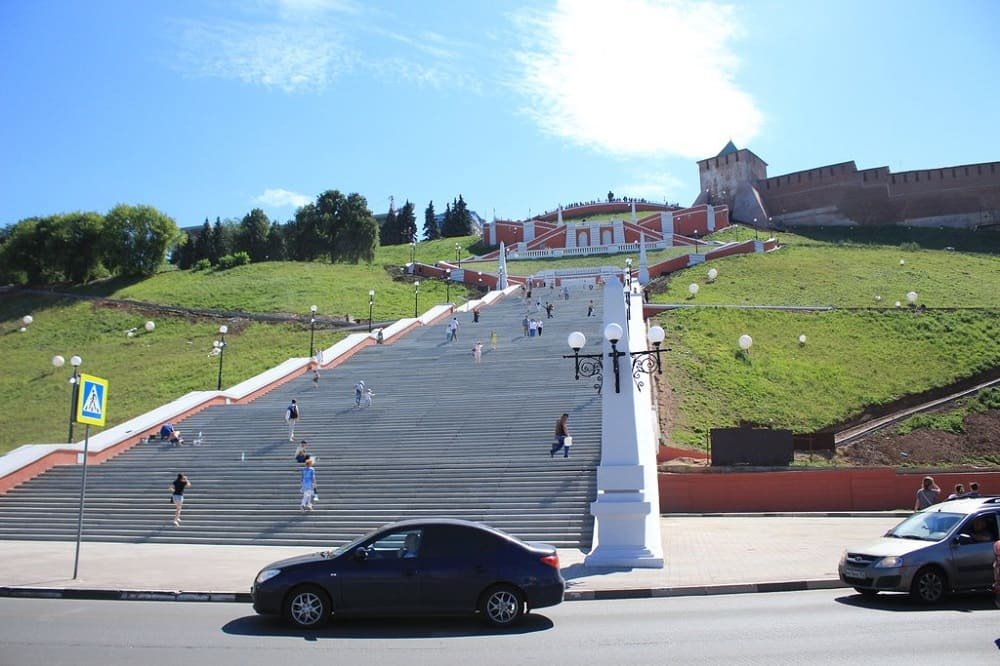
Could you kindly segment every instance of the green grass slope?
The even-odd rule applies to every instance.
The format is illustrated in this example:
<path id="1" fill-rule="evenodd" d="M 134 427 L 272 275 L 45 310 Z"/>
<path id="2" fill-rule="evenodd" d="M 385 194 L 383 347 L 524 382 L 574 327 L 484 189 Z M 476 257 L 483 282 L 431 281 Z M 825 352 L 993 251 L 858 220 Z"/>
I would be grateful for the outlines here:
<path id="1" fill-rule="evenodd" d="M 996 256 L 925 250 L 904 251 L 897 247 L 825 244 L 784 233 L 782 250 L 764 255 L 745 255 L 717 261 L 674 274 L 653 301 L 706 307 L 670 311 L 658 317 L 673 351 L 668 356 L 667 380 L 673 389 L 674 408 L 667 438 L 677 445 L 704 447 L 710 427 L 735 426 L 741 419 L 809 432 L 849 419 L 869 405 L 878 405 L 957 380 L 1000 365 L 1000 347 L 995 343 L 1000 329 L 1000 260 Z M 734 308 L 752 305 L 815 305 L 836 307 L 834 312 L 791 312 Z M 741 334 L 749 334 L 754 342 L 748 354 L 740 354 L 737 341 Z M 915 291 L 926 310 L 907 306 L 906 292 Z M 709 284 L 706 275 L 710 267 L 718 269 L 718 280 Z M 696 297 L 689 296 L 690 283 L 700 284 Z M 807 343 L 800 345 L 797 338 L 804 333 Z"/>
<path id="2" fill-rule="evenodd" d="M 668 312 L 659 318 L 668 335 L 665 376 L 673 390 L 671 420 L 663 429 L 669 440 L 682 445 L 703 446 L 708 429 L 745 419 L 806 432 L 849 419 L 867 405 L 878 405 L 1000 365 L 1000 290 L 1000 260 L 996 255 L 938 250 L 901 249 L 900 245 L 858 244 L 781 233 L 782 250 L 764 255 L 732 257 L 681 272 L 655 287 L 654 302 L 713 306 Z M 103 307 L 87 302 L 8 295 L 0 299 L 0 353 L 5 362 L 0 378 L 0 454 L 20 444 L 65 441 L 68 418 L 70 369 L 53 369 L 51 356 L 79 354 L 85 360 L 81 370 L 110 380 L 109 425 L 119 423 L 191 391 L 215 389 L 218 358 L 209 356 L 221 320 L 158 315 L 127 307 Z M 379 248 L 373 265 L 267 263 L 218 272 L 168 271 L 137 283 L 112 282 L 78 288 L 83 293 L 188 307 L 300 315 L 300 322 L 277 324 L 230 321 L 223 384 L 228 387 L 289 358 L 308 355 L 308 307 L 316 303 L 319 317 L 367 319 L 369 288 L 376 291 L 374 320 L 390 320 L 413 315 L 414 289 L 399 269 L 410 260 L 410 246 Z M 417 261 L 454 260 L 456 239 L 465 249 L 474 245 L 476 238 L 449 239 L 417 244 Z M 835 312 L 807 313 L 713 307 L 743 305 L 817 305 L 837 307 Z M 445 284 L 429 280 L 421 281 L 418 310 L 445 301 Z M 322 326 L 316 330 L 317 349 L 334 344 L 342 334 Z M 892 306 L 912 289 L 927 310 Z M 727 240 L 753 238 L 753 229 L 734 228 L 712 237 Z M 736 339 L 747 332 L 755 341 L 748 355 L 739 354 Z M 24 314 L 35 317 L 25 333 L 17 332 Z M 469 295 L 452 286 L 451 300 L 460 303 Z M 719 278 L 709 285 L 705 277 L 709 267 L 719 270 Z M 156 322 L 156 330 L 146 334 L 141 325 L 150 318 Z M 515 272 L 533 272 L 530 262 L 520 262 Z M 698 296 L 689 297 L 688 284 L 700 284 Z M 592 258 L 593 263 L 607 263 L 607 255 Z"/>

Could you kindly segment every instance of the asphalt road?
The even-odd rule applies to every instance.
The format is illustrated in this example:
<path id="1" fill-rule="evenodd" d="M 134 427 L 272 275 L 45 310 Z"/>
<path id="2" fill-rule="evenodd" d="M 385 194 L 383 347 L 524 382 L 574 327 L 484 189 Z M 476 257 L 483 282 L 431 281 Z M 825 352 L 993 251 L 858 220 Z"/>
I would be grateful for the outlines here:
<path id="1" fill-rule="evenodd" d="M 6 666 L 71 664 L 75 666 L 121 664 L 167 665 L 322 664 L 505 664 L 833 664 L 1000 664 L 1000 615 L 989 597 L 960 597 L 932 610 L 915 605 L 902 596 L 884 596 L 872 601 L 841 589 L 820 591 L 612 601 L 576 601 L 537 612 L 514 631 L 493 631 L 473 619 L 340 620 L 319 631 L 292 630 L 274 619 L 257 617 L 247 604 L 0 599 L 0 662 Z"/>

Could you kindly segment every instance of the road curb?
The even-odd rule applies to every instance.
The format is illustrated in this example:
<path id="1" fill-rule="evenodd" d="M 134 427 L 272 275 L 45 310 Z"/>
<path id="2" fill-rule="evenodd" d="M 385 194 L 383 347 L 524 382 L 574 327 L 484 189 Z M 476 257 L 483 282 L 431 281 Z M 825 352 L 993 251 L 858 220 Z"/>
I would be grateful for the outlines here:
<path id="1" fill-rule="evenodd" d="M 762 583 L 644 588 L 630 588 L 599 590 L 566 590 L 563 601 L 610 600 L 696 596 L 797 591 L 843 588 L 847 586 L 837 579 L 810 580 Z M 0 597 L 97 600 L 248 603 L 252 602 L 250 593 L 218 592 L 135 590 L 18 587 L 0 587 Z"/>
<path id="2" fill-rule="evenodd" d="M 711 585 L 601 590 L 568 590 L 564 596 L 564 601 L 628 599 L 698 596 L 796 591 L 843 588 L 847 586 L 838 579 L 819 579 L 811 580 L 758 583 L 746 583 Z"/>
<path id="3" fill-rule="evenodd" d="M 0 597 L 21 598 L 44 598 L 67 599 L 139 601 L 223 602 L 232 603 L 251 603 L 251 593 L 215 592 L 136 590 L 58 588 L 0 587 Z"/>

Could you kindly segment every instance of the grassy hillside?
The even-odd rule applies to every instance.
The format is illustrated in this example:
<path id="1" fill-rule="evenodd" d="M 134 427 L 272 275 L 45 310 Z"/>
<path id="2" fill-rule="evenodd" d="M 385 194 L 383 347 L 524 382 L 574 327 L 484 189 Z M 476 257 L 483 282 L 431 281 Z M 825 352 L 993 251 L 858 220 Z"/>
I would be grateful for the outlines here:
<path id="1" fill-rule="evenodd" d="M 166 271 L 143 281 L 132 283 L 116 281 L 77 288 L 80 293 L 187 307 L 270 313 L 298 314 L 308 318 L 310 305 L 317 305 L 318 317 L 368 319 L 369 290 L 375 290 L 374 320 L 387 320 L 414 315 L 414 287 L 410 278 L 401 276 L 401 268 L 410 260 L 410 246 L 391 246 L 378 249 L 373 264 L 348 264 L 272 262 L 237 267 L 226 271 Z M 459 241 L 465 248 L 477 239 L 463 237 L 420 243 L 416 252 L 418 262 L 431 264 L 440 259 L 454 258 L 455 241 Z M 417 304 L 421 312 L 431 305 L 446 302 L 446 285 L 439 281 L 422 281 Z M 469 294 L 453 285 L 450 300 L 459 302 Z"/>
<path id="2" fill-rule="evenodd" d="M 74 353 L 84 359 L 80 370 L 109 380 L 108 425 L 115 425 L 194 390 L 215 390 L 219 358 L 209 356 L 221 322 L 149 315 L 123 308 L 102 307 L 73 300 L 0 298 L 0 353 L 5 360 L 0 380 L 0 453 L 22 444 L 66 441 L 71 390 L 67 381 L 72 373 L 68 360 Z M 309 332 L 307 326 L 258 324 L 245 321 L 227 321 L 230 329 L 224 361 L 224 387 L 233 385 L 293 356 L 309 356 Z M 316 332 L 317 347 L 330 346 L 343 335 L 323 330 Z M 25 333 L 17 332 L 17 322 L 28 311 L 35 318 Z M 62 369 L 52 367 L 51 358 L 58 353 L 68 361 Z M 157 323 L 153 333 L 144 332 L 143 325 L 148 319 Z M 139 329 L 134 337 L 128 337 L 126 331 L 134 327 Z"/>
<path id="3" fill-rule="evenodd" d="M 781 233 L 782 250 L 773 253 L 729 258 L 682 272 L 653 286 L 654 301 L 696 305 L 826 305 L 840 308 L 834 313 L 794 313 L 713 307 L 672 311 L 660 317 L 672 349 L 664 376 L 675 390 L 668 437 L 679 444 L 703 446 L 709 427 L 733 425 L 742 418 L 808 432 L 849 418 L 867 405 L 884 403 L 1000 364 L 1000 290 L 1000 260 L 996 255 L 938 250 L 903 249 L 895 245 L 835 241 Z M 54 354 L 83 356 L 83 370 L 111 380 L 110 423 L 116 424 L 192 390 L 215 388 L 218 359 L 209 355 L 221 320 L 152 315 L 125 307 L 98 307 L 86 302 L 9 296 L 0 299 L 0 352 L 6 363 L 0 378 L 0 453 L 21 444 L 65 440 L 69 404 L 68 368 L 54 369 L 49 361 Z M 308 354 L 308 306 L 316 303 L 320 317 L 367 319 L 369 289 L 376 290 L 375 320 L 413 315 L 413 285 L 399 270 L 410 258 L 410 246 L 380 248 L 372 265 L 269 263 L 218 272 L 168 271 L 138 283 L 110 282 L 78 289 L 86 293 L 191 307 L 300 315 L 300 323 L 270 324 L 230 321 L 223 385 L 230 386 L 286 359 Z M 456 238 L 417 244 L 417 261 L 453 260 Z M 445 301 L 445 284 L 423 280 L 418 309 Z M 725 240 L 753 238 L 753 230 L 739 226 L 712 236 Z M 913 289 L 927 310 L 892 305 Z M 321 326 L 316 333 L 317 348 L 334 344 L 339 334 Z M 745 332 L 755 339 L 749 355 L 738 354 L 736 339 Z M 533 272 L 544 263 L 520 262 L 511 272 Z M 16 332 L 24 313 L 36 318 L 25 333 Z M 157 322 L 153 334 L 141 330 L 147 318 Z M 705 278 L 709 266 L 720 272 L 712 285 Z M 690 299 L 687 285 L 698 282 L 699 294 Z M 457 239 L 467 249 L 478 239 Z M 139 333 L 130 339 L 125 332 L 135 326 Z M 808 336 L 805 346 L 797 344 L 800 333 Z M 463 300 L 453 287 L 452 302 Z M 609 256 L 591 259 L 601 265 Z"/>
<path id="4" fill-rule="evenodd" d="M 368 319 L 368 289 L 377 291 L 373 317 L 377 321 L 414 316 L 414 288 L 409 278 L 395 279 L 410 256 L 410 246 L 379 247 L 373 265 L 331 265 L 327 263 L 267 263 L 217 272 L 167 271 L 140 282 L 111 281 L 75 289 L 81 293 L 188 307 L 302 315 L 301 323 L 272 324 L 156 315 L 123 307 L 103 307 L 71 299 L 29 298 L 14 295 L 0 298 L 0 355 L 4 360 L 4 372 L 0 373 L 0 455 L 22 444 L 66 441 L 70 396 L 67 380 L 72 373 L 68 365 L 56 370 L 50 360 L 55 355 L 83 357 L 82 371 L 109 379 L 109 425 L 115 425 L 194 390 L 214 390 L 217 384 L 218 358 L 209 356 L 221 322 L 229 326 L 224 364 L 223 386 L 231 386 L 292 357 L 309 356 L 308 306 L 316 303 L 319 317 Z M 479 239 L 469 237 L 420 243 L 416 259 L 430 263 L 453 254 L 456 241 L 467 247 Z M 421 312 L 446 299 L 445 284 L 433 281 L 421 282 L 418 306 Z M 320 325 L 315 334 L 316 348 L 329 347 L 345 335 Z M 24 333 L 18 332 L 23 315 L 31 314 L 35 320 Z M 460 302 L 469 294 L 453 286 L 450 300 Z M 151 319 L 157 327 L 147 334 L 142 325 Z M 133 338 L 125 334 L 130 328 L 139 329 Z"/>
<path id="5" fill-rule="evenodd" d="M 729 258 L 674 274 L 654 301 L 707 307 L 672 311 L 658 317 L 668 334 L 670 379 L 677 407 L 667 437 L 680 445 L 704 446 L 709 428 L 735 425 L 742 419 L 808 432 L 848 419 L 868 405 L 878 405 L 1000 365 L 1000 350 L 995 341 L 1000 329 L 1000 260 L 995 256 L 885 247 L 809 244 L 798 245 L 802 238 L 783 234 L 784 247 L 778 252 Z M 836 306 L 836 312 L 800 313 L 712 307 L 766 304 Z M 739 353 L 737 339 L 746 332 L 754 339 L 749 355 Z M 906 292 L 913 290 L 927 311 L 906 306 Z M 707 283 L 707 270 L 714 267 L 720 273 L 715 283 Z M 694 282 L 700 286 L 697 296 L 689 296 L 688 285 Z M 806 345 L 797 343 L 800 334 L 806 334 Z"/>

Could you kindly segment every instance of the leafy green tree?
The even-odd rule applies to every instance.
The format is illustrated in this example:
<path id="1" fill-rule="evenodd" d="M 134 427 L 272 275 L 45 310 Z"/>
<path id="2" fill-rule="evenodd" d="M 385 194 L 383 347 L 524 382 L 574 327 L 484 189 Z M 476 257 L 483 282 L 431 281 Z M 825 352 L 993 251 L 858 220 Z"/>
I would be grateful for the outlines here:
<path id="1" fill-rule="evenodd" d="M 408 199 L 397 215 L 398 226 L 400 234 L 400 243 L 406 244 L 412 242 L 416 242 L 418 238 L 414 206 Z"/>
<path id="2" fill-rule="evenodd" d="M 315 208 L 315 214 L 317 218 L 317 224 L 321 234 L 327 254 L 332 262 L 340 261 L 342 253 L 341 244 L 345 239 L 343 235 L 344 227 L 343 210 L 346 206 L 346 197 L 338 190 L 327 190 L 317 197 Z"/>
<path id="3" fill-rule="evenodd" d="M 100 242 L 104 231 L 105 217 L 96 212 L 76 212 L 58 216 L 62 233 L 59 244 L 59 250 L 54 252 L 53 260 L 61 261 L 65 279 L 75 284 L 84 283 L 99 276 L 103 270 L 100 249 Z"/>
<path id="4" fill-rule="evenodd" d="M 164 260 L 167 248 L 179 241 L 180 232 L 173 219 L 150 206 L 120 204 L 109 211 L 105 219 L 105 228 L 102 238 L 104 265 L 115 274 L 126 276 L 148 276 L 154 273 Z"/>
<path id="5" fill-rule="evenodd" d="M 44 236 L 38 230 L 40 218 L 27 218 L 20 221 L 9 230 L 0 257 L 0 262 L 5 279 L 17 284 L 44 285 L 58 278 L 52 272 L 52 268 L 42 260 L 45 255 Z"/>
<path id="6" fill-rule="evenodd" d="M 210 255 L 212 243 L 212 227 L 207 217 L 206 218 L 197 236 L 194 252 L 193 253 L 195 262 L 204 259 L 208 259 L 211 263 Z"/>
<path id="7" fill-rule="evenodd" d="M 353 193 L 347 197 L 341 216 L 341 229 L 339 241 L 340 249 L 338 256 L 340 260 L 355 263 L 362 261 L 370 263 L 374 260 L 374 251 L 378 244 L 378 225 L 373 215 L 369 209 L 365 198 L 359 194 Z"/>
<path id="8" fill-rule="evenodd" d="M 38 284 L 52 284 L 62 282 L 83 283 L 103 273 L 100 249 L 104 217 L 97 212 L 74 212 L 23 220 L 7 231 L 1 263 L 8 269 L 3 272 L 6 280 L 19 283 Z"/>
<path id="9" fill-rule="evenodd" d="M 207 256 L 213 265 L 216 265 L 221 257 L 229 253 L 230 247 L 228 240 L 228 235 L 220 217 L 217 217 L 215 224 L 213 225 L 207 249 Z"/>
<path id="10" fill-rule="evenodd" d="M 241 219 L 235 238 L 234 250 L 246 252 L 252 262 L 264 261 L 268 254 L 267 243 L 270 226 L 270 221 L 264 211 L 259 208 L 255 208 Z"/>
<path id="11" fill-rule="evenodd" d="M 380 243 L 384 246 L 401 244 L 403 242 L 401 237 L 400 220 L 391 203 L 386 218 L 382 224 L 380 230 Z"/>
<path id="12" fill-rule="evenodd" d="M 423 232 L 425 240 L 435 240 L 441 237 L 441 233 L 436 221 L 433 201 L 430 201 L 426 209 L 425 208 L 424 219 Z"/>
<path id="13" fill-rule="evenodd" d="M 295 219 L 289 226 L 286 238 L 286 248 L 289 258 L 298 261 L 312 261 L 326 253 L 328 249 L 325 231 L 322 227 L 322 216 L 316 203 L 310 203 L 296 210 Z"/>
<path id="14" fill-rule="evenodd" d="M 189 231 L 184 233 L 184 237 L 171 254 L 171 262 L 177 265 L 180 269 L 185 270 L 190 269 L 194 264 L 197 259 L 196 254 L 197 236 Z"/>
<path id="15" fill-rule="evenodd" d="M 282 261 L 286 259 L 285 239 L 284 228 L 281 224 L 272 221 L 267 237 L 267 249 L 266 260 L 273 261 Z"/>

